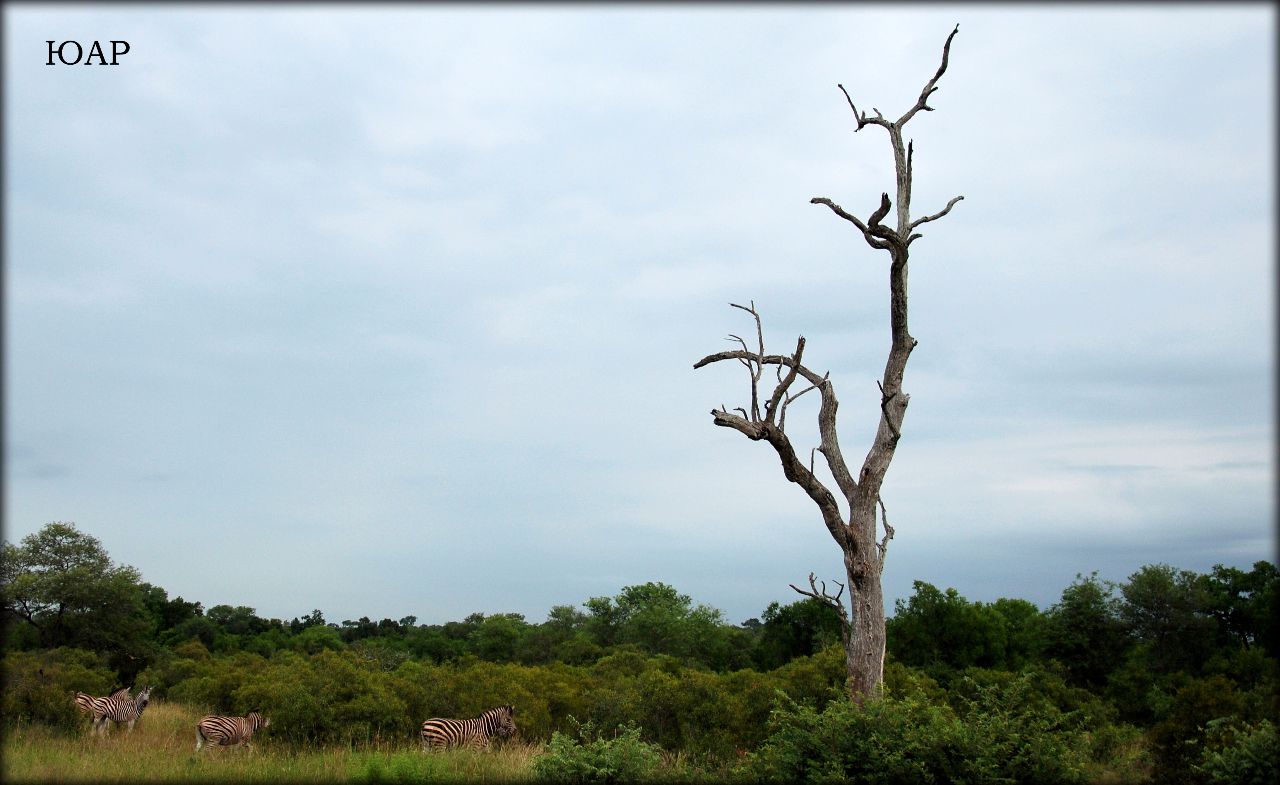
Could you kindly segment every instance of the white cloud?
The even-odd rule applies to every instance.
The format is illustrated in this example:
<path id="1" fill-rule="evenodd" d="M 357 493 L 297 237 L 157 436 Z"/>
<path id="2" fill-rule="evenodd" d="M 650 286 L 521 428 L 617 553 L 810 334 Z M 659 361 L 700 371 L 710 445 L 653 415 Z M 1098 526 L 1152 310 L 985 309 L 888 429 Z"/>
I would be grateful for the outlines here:
<path id="1" fill-rule="evenodd" d="M 1076 571 L 1184 559 L 1209 531 L 1233 559 L 1267 555 L 1270 490 L 1271 192 L 1271 10 L 751 8 L 320 8 L 11 9 L 6 13 L 8 441 L 6 517 L 13 538 L 54 519 L 74 519 L 152 581 L 207 604 L 225 601 L 288 617 L 321 606 L 333 618 L 414 613 L 427 621 L 507 608 L 538 617 L 549 606 L 657 578 L 745 619 L 810 571 L 838 570 L 838 555 L 804 495 L 783 480 L 768 449 L 711 425 L 707 410 L 747 395 L 740 369 L 692 369 L 693 362 L 751 326 L 725 303 L 756 300 L 774 350 L 806 334 L 810 361 L 837 381 L 846 454 L 859 461 L 875 424 L 877 376 L 887 344 L 886 264 L 848 225 L 807 199 L 823 194 L 864 215 L 891 181 L 887 143 L 877 127 L 854 134 L 838 81 L 863 105 L 898 114 L 915 100 L 953 23 L 961 26 L 933 111 L 913 120 L 918 214 L 967 197 L 912 248 L 912 412 L 885 494 L 900 531 L 891 556 L 890 596 L 918 577 L 972 593 L 1055 595 Z M 115 69 L 52 69 L 27 55 L 49 35 L 100 37 L 107 27 L 132 37 L 134 60 Z M 296 574 L 346 567 L 358 588 L 267 582 L 241 596 L 210 563 L 270 575 L 271 557 Z M 474 607 L 434 605 L 438 587 L 488 568 L 505 578 Z M 797 412 L 796 438 L 809 439 L 811 413 Z M 200 541 L 211 525 L 229 532 L 226 544 Z"/>

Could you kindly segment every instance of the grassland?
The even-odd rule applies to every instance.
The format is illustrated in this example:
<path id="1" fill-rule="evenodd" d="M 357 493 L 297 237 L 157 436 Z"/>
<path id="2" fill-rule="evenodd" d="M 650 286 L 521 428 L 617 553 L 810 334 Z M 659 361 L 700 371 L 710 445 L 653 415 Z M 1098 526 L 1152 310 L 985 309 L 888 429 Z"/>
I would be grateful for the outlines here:
<path id="1" fill-rule="evenodd" d="M 4 736 L 0 778 L 4 783 L 197 782 L 311 783 L 344 782 L 521 782 L 531 781 L 533 760 L 542 746 L 514 743 L 489 752 L 462 749 L 424 755 L 409 739 L 360 749 L 338 748 L 296 749 L 272 741 L 269 731 L 255 738 L 252 749 L 206 748 L 196 755 L 194 728 L 202 713 L 186 706 L 155 701 L 150 705 L 132 733 L 118 726 L 105 737 L 62 735 L 40 726 L 20 726 Z"/>

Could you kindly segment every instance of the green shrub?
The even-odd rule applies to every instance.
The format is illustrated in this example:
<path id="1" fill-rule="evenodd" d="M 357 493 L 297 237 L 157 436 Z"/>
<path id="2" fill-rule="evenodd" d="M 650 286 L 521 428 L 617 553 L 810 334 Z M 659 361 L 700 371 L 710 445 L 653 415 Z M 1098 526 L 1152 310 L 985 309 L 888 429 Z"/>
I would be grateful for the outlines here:
<path id="1" fill-rule="evenodd" d="M 823 783 L 989 783 L 1004 782 L 1073 783 L 1083 781 L 1084 739 L 1071 718 L 1031 695 L 1028 678 L 1020 677 L 1002 685 L 970 685 L 970 695 L 957 697 L 958 709 L 916 692 L 871 699 L 861 708 L 844 698 L 833 699 L 823 710 L 799 704 L 782 694 L 770 721 L 770 737 L 748 761 L 748 775 L 768 781 Z"/>
<path id="2" fill-rule="evenodd" d="M 445 780 L 447 768 L 439 757 L 414 753 L 385 756 L 376 754 L 367 756 L 367 760 L 352 773 L 351 780 L 356 783 L 413 783 Z"/>
<path id="3" fill-rule="evenodd" d="M 1005 780 L 1040 783 L 1069 783 L 1083 781 L 1088 742 L 1081 730 L 1087 718 L 1080 711 L 1063 712 L 1042 691 L 1034 675 L 1002 674 L 1006 677 L 983 685 L 966 676 L 956 687 L 960 693 L 957 709 L 965 729 L 967 759 L 962 767 L 973 781 L 995 782 Z"/>
<path id="4" fill-rule="evenodd" d="M 640 729 L 633 725 L 621 727 L 609 739 L 599 735 L 593 723 L 589 722 L 577 726 L 576 739 L 566 734 L 555 732 L 544 753 L 535 759 L 533 767 L 535 778 L 544 781 L 571 783 L 607 783 L 636 782 L 655 779 L 661 759 L 659 748 L 640 739 Z"/>
<path id="5" fill-rule="evenodd" d="M 54 650 L 9 652 L 3 659 L 3 715 L 5 725 L 10 726 L 18 722 L 39 722 L 69 733 L 89 726 L 88 719 L 74 704 L 74 692 L 81 691 L 97 696 L 107 695 L 117 684 L 116 676 L 107 666 L 103 657 L 93 652 L 71 648 L 59 648 Z"/>
<path id="6" fill-rule="evenodd" d="M 1239 729 L 1226 720 L 1210 721 L 1207 729 L 1206 748 L 1199 764 L 1192 768 L 1212 785 L 1263 785 L 1273 781 L 1280 768 L 1280 736 L 1275 725 L 1264 719 L 1252 728 Z"/>

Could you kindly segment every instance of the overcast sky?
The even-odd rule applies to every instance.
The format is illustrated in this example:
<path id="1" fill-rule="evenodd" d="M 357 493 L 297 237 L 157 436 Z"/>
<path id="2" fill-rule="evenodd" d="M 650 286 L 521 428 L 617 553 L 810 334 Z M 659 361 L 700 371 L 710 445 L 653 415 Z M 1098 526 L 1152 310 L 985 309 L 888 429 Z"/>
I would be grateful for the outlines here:
<path id="1" fill-rule="evenodd" d="M 911 246 L 911 409 L 882 495 L 896 532 L 884 577 L 888 608 L 920 579 L 982 601 L 1018 596 L 1048 607 L 1080 572 L 1121 582 L 1142 565 L 1162 562 L 1197 571 L 1273 558 L 1274 10 L 1270 5 L 676 6 L 13 5 L 5 4 L 5 538 L 14 543 L 52 520 L 71 521 L 171 595 L 288 619 L 320 608 L 329 620 L 415 616 L 425 624 L 509 611 L 540 623 L 549 609 L 658 579 L 740 621 L 798 597 L 786 587 L 809 574 L 843 581 L 840 553 L 804 492 L 784 479 L 772 449 L 712 423 L 709 410 L 750 400 L 742 366 L 691 367 L 753 326 L 730 302 L 757 304 L 769 352 L 789 352 L 803 333 L 806 364 L 835 380 L 844 453 L 859 464 L 878 421 L 878 379 L 888 350 L 887 257 L 811 197 L 825 196 L 866 217 L 893 183 L 892 154 L 882 128 L 855 129 L 840 82 L 860 107 L 900 116 L 937 69 L 945 36 L 960 24 L 938 92 L 906 128 L 915 145 L 914 215 L 937 212 L 955 194 L 965 198 Z M 48 40 L 129 41 L 119 65 L 46 66 Z M 787 418 L 800 450 L 817 445 L 813 398 Z"/>

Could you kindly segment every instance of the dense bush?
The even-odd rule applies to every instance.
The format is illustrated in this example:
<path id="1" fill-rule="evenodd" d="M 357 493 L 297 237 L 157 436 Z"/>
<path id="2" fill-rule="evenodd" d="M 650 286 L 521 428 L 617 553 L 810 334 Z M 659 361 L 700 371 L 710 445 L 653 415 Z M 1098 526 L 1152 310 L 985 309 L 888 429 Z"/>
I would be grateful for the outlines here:
<path id="1" fill-rule="evenodd" d="M 1079 718 L 1061 712 L 1035 690 L 1028 676 L 993 684 L 966 683 L 966 694 L 956 696 L 957 707 L 931 699 L 926 692 L 916 691 L 869 700 L 861 709 L 841 696 L 819 710 L 782 697 L 770 720 L 770 735 L 748 765 L 751 775 L 778 782 L 919 783 L 939 782 L 995 783 L 1000 782 L 1075 783 L 1084 781 L 1087 741 L 1079 727 Z"/>
<path id="2" fill-rule="evenodd" d="M 81 691 L 97 696 L 107 695 L 119 687 L 114 674 L 107 666 L 105 659 L 96 653 L 70 648 L 59 648 L 40 652 L 14 651 L 6 653 L 3 662 L 3 683 L 2 714 L 7 727 L 19 722 L 37 722 L 69 732 L 89 727 L 88 718 L 74 704 L 74 692 Z"/>
<path id="3" fill-rule="evenodd" d="M 656 777 L 661 757 L 659 748 L 642 740 L 639 728 L 632 725 L 624 726 L 609 734 L 601 734 L 593 723 L 587 722 L 577 726 L 573 735 L 557 732 L 552 737 L 544 753 L 535 759 L 533 770 L 537 779 L 560 783 L 628 783 L 645 781 Z"/>
<path id="4" fill-rule="evenodd" d="M 1210 785 L 1266 785 L 1273 782 L 1280 769 L 1280 737 L 1274 724 L 1265 719 L 1252 727 L 1240 728 L 1228 720 L 1220 719 L 1209 723 L 1207 742 L 1199 764 L 1194 767 L 1194 772 Z"/>

